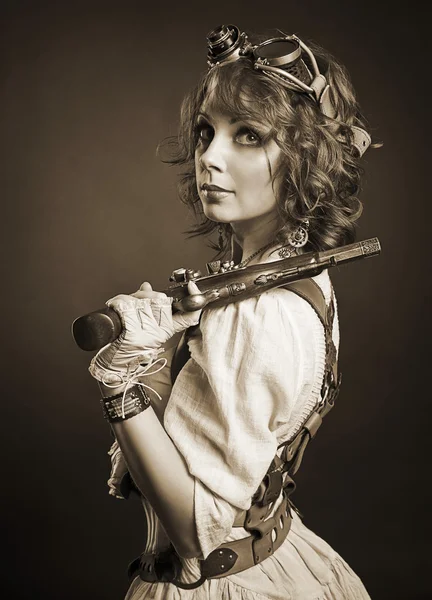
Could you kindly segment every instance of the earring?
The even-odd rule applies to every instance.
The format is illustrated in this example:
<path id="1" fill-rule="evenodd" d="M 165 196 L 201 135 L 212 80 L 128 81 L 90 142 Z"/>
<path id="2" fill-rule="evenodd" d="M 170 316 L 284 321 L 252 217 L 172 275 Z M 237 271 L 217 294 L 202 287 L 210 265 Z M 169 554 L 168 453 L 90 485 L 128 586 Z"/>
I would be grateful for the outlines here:
<path id="1" fill-rule="evenodd" d="M 295 248 L 301 248 L 307 244 L 309 235 L 308 234 L 309 221 L 307 219 L 303 224 L 299 225 L 296 230 L 291 233 L 288 237 L 288 244 Z"/>
<path id="2" fill-rule="evenodd" d="M 224 237 L 223 235 L 224 231 L 222 225 L 219 225 L 218 228 L 218 235 L 219 233 L 218 242 L 218 248 L 221 253 L 224 249 Z"/>

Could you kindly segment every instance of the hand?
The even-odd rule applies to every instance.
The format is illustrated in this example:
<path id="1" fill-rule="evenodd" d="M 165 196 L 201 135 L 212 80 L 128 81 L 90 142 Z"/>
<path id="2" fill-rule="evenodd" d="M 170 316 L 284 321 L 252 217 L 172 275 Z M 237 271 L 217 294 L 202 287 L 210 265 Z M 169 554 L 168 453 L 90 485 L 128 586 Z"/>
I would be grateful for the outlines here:
<path id="1" fill-rule="evenodd" d="M 101 349 L 92 360 L 89 369 L 93 377 L 105 383 L 120 383 L 124 380 L 124 376 L 135 371 L 143 363 L 147 363 L 156 357 L 161 346 L 175 334 L 191 326 L 198 324 L 201 311 L 172 314 L 172 299 L 161 293 L 153 291 L 151 285 L 145 281 L 138 291 L 130 295 L 120 294 L 105 303 L 119 314 L 123 328 L 122 333 L 113 343 Z M 188 282 L 188 288 L 189 294 L 199 294 L 200 291 L 194 282 Z"/>

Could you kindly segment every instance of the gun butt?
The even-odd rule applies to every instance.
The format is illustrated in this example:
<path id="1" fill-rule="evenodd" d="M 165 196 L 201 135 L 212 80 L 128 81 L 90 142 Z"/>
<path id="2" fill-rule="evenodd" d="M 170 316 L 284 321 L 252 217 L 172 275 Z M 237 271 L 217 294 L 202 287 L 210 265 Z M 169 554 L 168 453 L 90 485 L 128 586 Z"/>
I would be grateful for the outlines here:
<path id="1" fill-rule="evenodd" d="M 119 315 L 112 309 L 107 306 L 97 311 L 92 312 L 76 319 L 72 325 L 72 334 L 75 341 L 79 348 L 83 350 L 90 351 L 98 350 L 116 339 L 120 334 L 122 330 L 122 324 Z"/>

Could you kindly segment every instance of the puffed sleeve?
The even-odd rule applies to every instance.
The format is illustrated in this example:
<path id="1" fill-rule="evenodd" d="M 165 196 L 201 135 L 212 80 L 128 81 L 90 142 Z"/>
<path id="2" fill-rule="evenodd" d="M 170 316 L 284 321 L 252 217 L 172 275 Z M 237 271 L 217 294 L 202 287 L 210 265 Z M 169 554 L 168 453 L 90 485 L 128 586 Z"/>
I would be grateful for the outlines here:
<path id="1" fill-rule="evenodd" d="M 237 510 L 249 509 L 252 498 L 267 470 L 281 440 L 285 438 L 299 420 L 313 408 L 315 390 L 317 398 L 324 370 L 325 345 L 322 327 L 316 314 L 309 304 L 289 290 L 277 289 L 257 297 L 204 312 L 200 324 L 201 334 L 189 341 L 191 357 L 177 378 L 165 413 L 165 428 L 186 461 L 190 472 L 195 478 L 195 520 L 203 558 L 224 541 L 231 529 Z M 300 398 L 306 398 L 312 406 L 298 405 Z"/>

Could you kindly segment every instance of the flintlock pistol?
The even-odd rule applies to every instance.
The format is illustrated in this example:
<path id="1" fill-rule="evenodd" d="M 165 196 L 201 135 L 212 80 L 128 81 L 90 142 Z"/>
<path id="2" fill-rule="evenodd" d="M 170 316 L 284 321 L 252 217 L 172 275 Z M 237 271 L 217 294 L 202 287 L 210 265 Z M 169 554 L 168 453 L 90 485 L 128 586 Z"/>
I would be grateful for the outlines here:
<path id="1" fill-rule="evenodd" d="M 228 263 L 217 261 L 207 264 L 208 275 L 202 277 L 201 272 L 183 268 L 175 270 L 170 278 L 173 284 L 162 292 L 173 299 L 173 311 L 189 312 L 210 307 L 218 307 L 252 297 L 263 293 L 275 287 L 283 286 L 289 283 L 320 274 L 323 270 L 363 258 L 379 255 L 381 248 L 379 240 L 375 237 L 345 246 L 320 252 L 310 252 L 297 256 L 271 262 L 238 268 L 231 268 Z M 108 306 L 98 310 L 77 318 L 72 324 L 72 333 L 75 341 L 81 349 L 89 351 L 97 350 L 116 339 L 122 331 L 120 316 Z M 187 283 L 191 280 L 195 282 L 201 293 L 194 295 L 188 295 Z"/>

